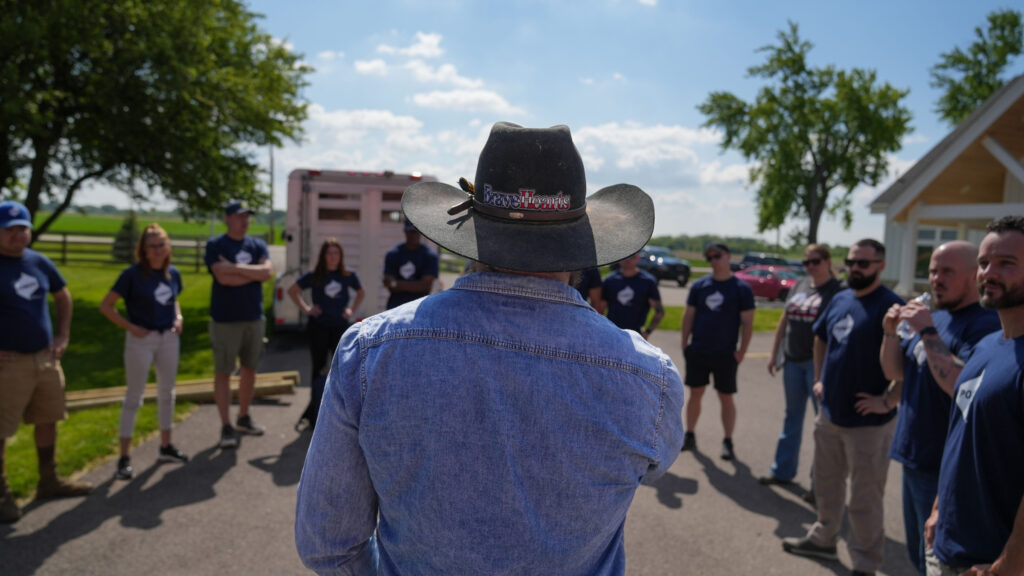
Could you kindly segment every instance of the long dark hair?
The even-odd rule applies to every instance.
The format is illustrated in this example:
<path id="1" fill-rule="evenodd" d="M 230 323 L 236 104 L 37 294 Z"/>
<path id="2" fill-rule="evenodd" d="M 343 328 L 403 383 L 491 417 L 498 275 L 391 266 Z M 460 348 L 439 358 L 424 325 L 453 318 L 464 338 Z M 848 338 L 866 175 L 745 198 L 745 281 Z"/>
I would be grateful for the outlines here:
<path id="1" fill-rule="evenodd" d="M 141 268 L 144 276 L 147 276 L 155 271 L 150 264 L 146 252 L 146 243 L 149 238 L 161 238 L 166 242 L 167 248 L 167 255 L 159 270 L 166 279 L 170 279 L 169 267 L 171 262 L 171 248 L 169 236 L 165 230 L 157 223 L 152 223 L 147 226 L 140 236 L 135 253 L 135 257 Z"/>
<path id="2" fill-rule="evenodd" d="M 344 261 L 344 251 L 342 246 L 336 238 L 331 237 L 325 240 L 320 249 L 317 263 L 312 274 L 312 278 L 313 284 L 319 286 L 325 284 L 328 272 L 326 258 L 327 252 L 330 247 L 337 247 L 340 255 L 339 265 L 338 269 L 342 276 L 347 276 L 351 273 L 345 268 Z"/>

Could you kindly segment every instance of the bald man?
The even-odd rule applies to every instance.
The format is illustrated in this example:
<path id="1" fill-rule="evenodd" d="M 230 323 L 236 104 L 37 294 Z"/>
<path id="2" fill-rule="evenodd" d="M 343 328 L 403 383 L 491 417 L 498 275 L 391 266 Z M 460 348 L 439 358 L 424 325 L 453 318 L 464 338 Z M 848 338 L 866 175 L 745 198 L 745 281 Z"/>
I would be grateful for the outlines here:
<path id="1" fill-rule="evenodd" d="M 901 410 L 888 457 L 903 464 L 903 495 L 904 517 L 908 555 L 921 575 L 925 574 L 923 530 L 937 493 L 939 472 L 949 419 L 953 389 L 962 368 L 973 352 L 979 339 L 1001 328 L 995 311 L 980 307 L 977 286 L 977 247 L 967 242 L 956 241 L 939 246 L 932 254 L 929 266 L 929 280 L 936 312 L 917 302 L 891 306 L 883 320 L 884 335 L 880 356 L 884 374 L 895 382 L 884 395 L 874 396 L 863 394 L 856 407 L 860 413 L 886 413 L 898 404 Z M 904 318 L 916 333 L 903 341 L 897 334 L 897 326 Z"/>

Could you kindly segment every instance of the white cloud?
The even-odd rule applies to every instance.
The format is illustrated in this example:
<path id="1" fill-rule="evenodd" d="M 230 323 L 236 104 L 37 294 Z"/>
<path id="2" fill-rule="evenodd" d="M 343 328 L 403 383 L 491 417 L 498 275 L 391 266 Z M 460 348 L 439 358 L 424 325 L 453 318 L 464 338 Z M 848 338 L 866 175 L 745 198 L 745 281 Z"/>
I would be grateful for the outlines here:
<path id="1" fill-rule="evenodd" d="M 577 145 L 595 145 L 590 149 L 592 158 L 597 156 L 596 145 L 610 147 L 617 159 L 615 163 L 618 168 L 630 169 L 646 165 L 654 165 L 667 161 L 674 161 L 694 165 L 700 160 L 693 148 L 698 145 L 717 143 L 720 137 L 717 133 L 703 128 L 695 130 L 681 126 L 670 126 L 660 125 L 650 126 L 633 123 L 610 123 L 597 126 L 585 127 L 575 133 Z"/>
<path id="2" fill-rule="evenodd" d="M 653 7 L 657 5 L 658 1 L 659 0 L 636 0 L 638 4 L 649 6 Z"/>
<path id="3" fill-rule="evenodd" d="M 363 61 L 356 61 L 354 66 L 358 73 L 366 75 L 373 75 L 384 76 L 388 74 L 388 64 L 384 61 L 380 59 L 373 59 L 375 60 Z"/>
<path id="4" fill-rule="evenodd" d="M 466 78 L 459 75 L 455 66 L 451 64 L 442 64 L 436 68 L 419 59 L 415 59 L 405 63 L 404 68 L 411 71 L 416 79 L 421 82 L 429 82 L 449 84 L 462 88 L 480 88 L 483 84 L 482 80 Z"/>
<path id="5" fill-rule="evenodd" d="M 620 73 L 616 72 L 613 75 L 613 79 L 617 81 L 625 81 L 626 79 L 624 75 Z"/>
<path id="6" fill-rule="evenodd" d="M 341 59 L 345 56 L 344 52 L 340 51 L 323 51 L 317 54 L 318 58 L 325 61 L 331 61 L 337 59 Z"/>
<path id="7" fill-rule="evenodd" d="M 416 34 L 417 42 L 411 46 L 404 48 L 399 48 L 392 46 L 383 44 L 377 47 L 377 51 L 383 54 L 396 55 L 402 55 L 417 58 L 435 58 L 441 56 L 444 52 L 440 45 L 442 38 L 442 34 L 418 32 Z"/>
<path id="8" fill-rule="evenodd" d="M 910 134 L 903 137 L 900 144 L 904 147 L 912 145 L 919 144 L 928 143 L 930 140 L 930 138 L 922 134 Z"/>
<path id="9" fill-rule="evenodd" d="M 746 184 L 749 180 L 749 175 L 750 165 L 732 164 L 723 167 L 720 161 L 716 160 L 708 164 L 703 165 L 699 172 L 699 180 L 701 185 L 724 184 Z"/>
<path id="10" fill-rule="evenodd" d="M 587 77 L 582 77 L 581 79 L 580 77 L 580 82 L 585 85 L 593 85 L 595 81 L 594 80 L 593 78 Z"/>
<path id="11" fill-rule="evenodd" d="M 497 93 L 489 90 L 453 90 L 449 91 L 436 91 L 414 95 L 412 99 L 416 105 L 427 108 L 445 109 L 480 112 L 492 112 L 497 114 L 516 115 L 526 114 L 523 109 L 513 106 Z"/>

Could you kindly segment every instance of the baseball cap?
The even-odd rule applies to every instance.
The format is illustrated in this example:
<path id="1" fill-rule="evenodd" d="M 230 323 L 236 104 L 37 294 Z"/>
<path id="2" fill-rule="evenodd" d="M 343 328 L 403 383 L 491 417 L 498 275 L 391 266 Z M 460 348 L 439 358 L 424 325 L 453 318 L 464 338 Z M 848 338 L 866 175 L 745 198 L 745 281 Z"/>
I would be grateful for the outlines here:
<path id="1" fill-rule="evenodd" d="M 231 201 L 225 208 L 225 215 L 231 215 L 239 213 L 253 213 L 253 210 L 249 206 L 247 202 L 243 201 Z"/>
<path id="2" fill-rule="evenodd" d="M 32 222 L 30 214 L 28 210 L 23 204 L 13 201 L 5 201 L 0 204 L 0 228 L 6 228 L 16 226 L 25 226 L 32 229 Z"/>
<path id="3" fill-rule="evenodd" d="M 716 250 L 731 254 L 731 252 L 728 247 L 724 244 L 719 242 L 711 242 L 706 245 L 702 254 L 706 255 L 709 251 Z"/>

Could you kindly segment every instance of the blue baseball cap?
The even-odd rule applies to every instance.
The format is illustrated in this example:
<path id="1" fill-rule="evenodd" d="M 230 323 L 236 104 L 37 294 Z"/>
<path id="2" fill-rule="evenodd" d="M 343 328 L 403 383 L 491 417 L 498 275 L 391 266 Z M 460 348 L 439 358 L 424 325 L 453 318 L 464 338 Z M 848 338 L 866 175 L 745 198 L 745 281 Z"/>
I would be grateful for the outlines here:
<path id="1" fill-rule="evenodd" d="M 225 215 L 231 215 L 239 213 L 253 213 L 253 210 L 249 206 L 247 202 L 243 201 L 231 201 L 225 208 Z"/>
<path id="2" fill-rule="evenodd" d="M 5 201 L 0 204 L 0 228 L 7 228 L 15 226 L 25 226 L 31 229 L 33 225 L 29 211 L 23 204 L 13 201 Z"/>

